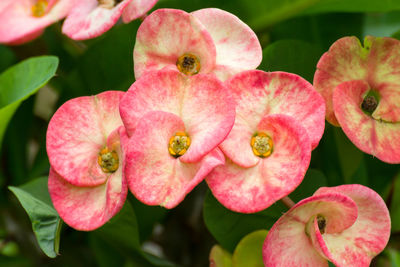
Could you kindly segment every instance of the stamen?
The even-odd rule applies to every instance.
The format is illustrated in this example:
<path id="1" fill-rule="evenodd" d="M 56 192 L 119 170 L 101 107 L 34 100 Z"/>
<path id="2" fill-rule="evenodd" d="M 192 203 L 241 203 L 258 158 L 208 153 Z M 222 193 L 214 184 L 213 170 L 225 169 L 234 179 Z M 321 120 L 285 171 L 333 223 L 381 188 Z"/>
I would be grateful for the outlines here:
<path id="1" fill-rule="evenodd" d="M 253 151 L 254 154 L 259 157 L 264 158 L 270 156 L 273 150 L 273 142 L 271 137 L 264 133 L 256 133 L 251 139 L 251 144 Z"/>
<path id="2" fill-rule="evenodd" d="M 326 223 L 326 219 L 321 215 L 317 215 L 317 219 L 318 227 L 320 231 L 321 234 L 324 234 L 325 233 Z"/>
<path id="3" fill-rule="evenodd" d="M 177 67 L 179 71 L 186 75 L 194 75 L 198 73 L 199 73 L 201 66 L 199 59 L 194 55 L 189 53 L 186 53 L 179 57 L 176 63 Z"/>
<path id="4" fill-rule="evenodd" d="M 186 152 L 189 147 L 191 143 L 191 141 L 189 137 L 186 133 L 182 132 L 177 132 L 175 135 L 170 138 L 168 150 L 171 155 L 177 158 L 181 156 Z"/>
<path id="5" fill-rule="evenodd" d="M 109 151 L 107 147 L 101 150 L 98 157 L 98 163 L 101 168 L 103 172 L 108 173 L 114 172 L 118 169 L 119 165 L 119 161 L 118 154 L 114 151 Z"/>
<path id="6" fill-rule="evenodd" d="M 361 108 L 366 112 L 370 114 L 372 114 L 374 112 L 378 105 L 378 102 L 375 96 L 371 95 L 367 95 L 364 99 L 361 105 Z"/>
<path id="7" fill-rule="evenodd" d="M 47 8 L 48 4 L 47 0 L 37 0 L 36 4 L 34 4 L 31 8 L 32 15 L 35 17 L 41 17 L 45 15 Z"/>

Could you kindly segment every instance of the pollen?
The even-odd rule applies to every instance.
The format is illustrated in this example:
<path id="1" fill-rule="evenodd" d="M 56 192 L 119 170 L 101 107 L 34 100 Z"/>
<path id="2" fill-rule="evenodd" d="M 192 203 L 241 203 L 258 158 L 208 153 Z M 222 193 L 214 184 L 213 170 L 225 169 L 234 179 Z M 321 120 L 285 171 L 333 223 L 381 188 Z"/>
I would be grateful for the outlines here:
<path id="1" fill-rule="evenodd" d="M 189 147 L 191 143 L 190 137 L 185 133 L 183 132 L 176 132 L 175 135 L 170 138 L 168 150 L 171 155 L 177 158 L 178 157 L 182 156 L 186 152 Z"/>
<path id="2" fill-rule="evenodd" d="M 115 151 L 111 151 L 106 147 L 99 152 L 98 159 L 98 163 L 104 173 L 111 173 L 116 171 L 118 169 L 119 165 L 119 160 L 118 155 Z"/>
<path id="3" fill-rule="evenodd" d="M 35 17 L 41 17 L 45 15 L 48 5 L 48 4 L 47 0 L 37 0 L 36 4 L 34 4 L 31 8 L 32 15 Z"/>
<path id="4" fill-rule="evenodd" d="M 273 150 L 273 142 L 271 137 L 264 133 L 256 133 L 251 139 L 251 144 L 253 152 L 256 156 L 263 158 L 267 157 L 271 155 Z"/>
<path id="5" fill-rule="evenodd" d="M 186 75 L 194 75 L 198 73 L 199 73 L 201 66 L 199 59 L 194 55 L 189 53 L 186 53 L 181 56 L 178 59 L 176 63 L 178 70 L 182 73 Z"/>

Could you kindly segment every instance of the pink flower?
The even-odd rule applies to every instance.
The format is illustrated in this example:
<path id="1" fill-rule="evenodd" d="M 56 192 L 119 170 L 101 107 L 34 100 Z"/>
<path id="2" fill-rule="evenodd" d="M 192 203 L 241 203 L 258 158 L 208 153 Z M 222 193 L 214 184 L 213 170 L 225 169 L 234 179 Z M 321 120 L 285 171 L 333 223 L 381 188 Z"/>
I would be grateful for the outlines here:
<path id="1" fill-rule="evenodd" d="M 123 172 L 124 156 L 122 151 L 120 134 L 123 128 L 118 109 L 123 92 L 107 91 L 95 96 L 74 98 L 65 103 L 56 111 L 49 124 L 47 134 L 47 151 L 51 167 L 48 184 L 50 194 L 55 208 L 63 220 L 72 227 L 79 230 L 93 230 L 103 225 L 122 208 L 127 194 L 127 187 Z"/>
<path id="2" fill-rule="evenodd" d="M 136 79 L 146 73 L 164 68 L 177 69 L 187 75 L 194 75 L 198 73 L 214 73 L 219 78 L 224 80 L 236 73 L 246 70 L 254 69 L 260 64 L 262 57 L 262 50 L 256 35 L 250 28 L 235 16 L 225 11 L 214 8 L 208 8 L 189 13 L 180 10 L 168 9 L 160 9 L 149 15 L 138 29 L 136 42 L 134 50 L 134 68 Z"/>
<path id="3" fill-rule="evenodd" d="M 98 36 L 109 30 L 119 19 L 122 14 L 125 24 L 137 18 L 144 16 L 146 12 L 150 10 L 157 2 L 157 0 L 125 0 L 121 1 L 109 0 L 85 0 L 83 1 L 76 1 L 74 6 L 64 23 L 62 30 L 64 34 L 75 40 L 83 40 L 93 38 Z"/>
<path id="4" fill-rule="evenodd" d="M 41 35 L 46 27 L 65 17 L 73 5 L 73 1 L 69 0 L 1 0 L 0 7 L 0 43 L 11 45 L 18 45 L 32 40 Z"/>
<path id="5" fill-rule="evenodd" d="M 331 188 L 325 187 L 316 191 L 314 195 L 301 201 L 294 206 L 277 221 L 269 232 L 263 246 L 263 255 L 265 267 L 274 267 L 299 266 L 304 267 L 328 266 L 327 259 L 339 267 L 366 267 L 370 265 L 371 260 L 385 248 L 390 236 L 390 219 L 388 210 L 383 200 L 376 192 L 362 185 L 343 185 Z"/>
<path id="6" fill-rule="evenodd" d="M 346 135 L 359 149 L 388 163 L 400 163 L 400 74 L 399 70 L 400 62 L 400 41 L 390 38 L 378 38 L 366 36 L 363 47 L 357 37 L 345 37 L 335 42 L 328 51 L 321 58 L 318 64 L 314 79 L 314 86 L 325 98 L 327 105 L 327 112 L 326 119 L 335 126 L 341 126 Z"/>
<path id="7" fill-rule="evenodd" d="M 309 164 L 311 155 L 311 150 L 316 147 L 323 133 L 324 127 L 325 106 L 323 99 L 308 82 L 296 75 L 282 72 L 265 72 L 254 70 L 240 73 L 226 82 L 236 103 L 236 119 L 232 130 L 220 147 L 228 159 L 225 165 L 215 168 L 206 180 L 213 194 L 221 204 L 234 211 L 245 213 L 258 212 L 268 207 L 276 201 L 292 192 L 302 181 Z"/>
<path id="8" fill-rule="evenodd" d="M 121 117 L 126 128 L 126 135 L 130 137 L 126 150 L 126 162 L 125 173 L 131 192 L 141 201 L 149 205 L 160 205 L 168 208 L 172 208 L 179 204 L 188 193 L 215 167 L 224 163 L 224 157 L 222 153 L 217 147 L 225 138 L 233 126 L 235 115 L 234 106 L 228 92 L 223 83 L 211 76 L 200 74 L 189 78 L 175 70 L 165 70 L 150 73 L 135 82 L 121 100 L 120 109 Z"/>

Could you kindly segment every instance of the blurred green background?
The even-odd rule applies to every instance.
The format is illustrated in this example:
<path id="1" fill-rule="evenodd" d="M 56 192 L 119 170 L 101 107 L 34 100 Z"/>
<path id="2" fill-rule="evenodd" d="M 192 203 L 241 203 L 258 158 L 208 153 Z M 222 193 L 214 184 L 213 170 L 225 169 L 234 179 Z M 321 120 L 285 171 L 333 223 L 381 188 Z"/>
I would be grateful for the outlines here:
<path id="1" fill-rule="evenodd" d="M 0 154 L 0 266 L 204 266 L 208 266 L 208 256 L 212 246 L 217 243 L 231 252 L 246 234 L 259 229 L 269 229 L 286 209 L 282 203 L 278 202 L 263 212 L 250 215 L 237 214 L 227 210 L 214 199 L 204 182 L 195 188 L 177 208 L 168 211 L 163 208 L 144 206 L 130 194 L 122 212 L 109 223 L 98 230 L 88 233 L 76 231 L 64 224 L 61 228 L 59 256 L 52 258 L 47 257 L 40 248 L 32 230 L 32 224 L 26 212 L 8 186 L 18 187 L 29 182 L 35 181 L 21 188 L 35 194 L 46 182 L 46 178 L 34 180 L 48 175 L 49 166 L 45 146 L 45 137 L 48 121 L 56 109 L 67 100 L 78 96 L 95 94 L 107 90 L 127 90 L 134 81 L 132 57 L 136 31 L 142 21 L 138 20 L 128 24 L 118 24 L 107 33 L 95 39 L 82 42 L 73 41 L 61 34 L 61 22 L 48 27 L 43 36 L 28 44 L 12 47 L 0 46 L 0 72 L 26 58 L 42 55 L 56 55 L 59 59 L 59 65 L 55 77 L 35 94 L 26 99 L 17 109 L 8 126 L 3 139 Z M 188 12 L 207 7 L 217 7 L 235 14 L 252 28 L 258 36 L 263 48 L 263 61 L 259 69 L 266 71 L 285 71 L 298 74 L 311 82 L 320 56 L 340 37 L 354 35 L 362 40 L 366 35 L 389 36 L 400 39 L 400 0 L 232 0 L 228 1 L 216 0 L 161 0 L 154 9 L 167 7 L 182 9 Z M 389 165 L 361 152 L 349 141 L 340 128 L 333 127 L 327 123 L 324 135 L 317 149 L 313 150 L 310 168 L 303 183 L 291 196 L 294 202 L 309 196 L 319 187 L 353 183 L 366 185 L 378 192 L 386 202 L 392 215 L 392 235 L 387 249 L 373 261 L 373 266 L 400 266 L 400 165 Z M 58 224 L 59 220 L 56 215 L 49 214 L 53 226 Z"/>

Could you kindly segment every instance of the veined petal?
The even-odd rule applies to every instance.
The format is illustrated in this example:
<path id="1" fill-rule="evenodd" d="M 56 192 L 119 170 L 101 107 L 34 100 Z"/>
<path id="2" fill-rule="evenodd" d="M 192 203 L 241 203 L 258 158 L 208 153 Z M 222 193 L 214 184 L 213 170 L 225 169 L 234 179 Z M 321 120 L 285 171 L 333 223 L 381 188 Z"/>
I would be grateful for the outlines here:
<path id="1" fill-rule="evenodd" d="M 223 141 L 231 129 L 235 118 L 234 104 L 226 87 L 218 80 L 212 76 L 199 74 L 190 78 L 174 70 L 164 70 L 147 74 L 133 84 L 121 101 L 120 107 L 121 117 L 127 130 L 128 135 L 131 136 L 137 128 L 137 124 L 140 118 L 150 111 L 160 111 L 169 112 L 176 115 L 182 119 L 185 125 L 186 130 L 193 142 L 190 148 L 185 155 L 180 158 L 185 162 L 196 162 L 202 157 L 211 151 Z"/>
<path id="2" fill-rule="evenodd" d="M 313 84 L 316 90 L 324 97 L 326 104 L 326 118 L 332 125 L 339 126 L 334 113 L 333 108 L 332 95 L 335 88 L 341 83 L 346 81 L 355 80 L 366 79 L 367 75 L 367 49 L 361 45 L 360 41 L 355 37 L 345 37 L 338 40 L 330 47 L 329 51 L 322 56 L 317 65 L 317 70 L 315 74 Z"/>
<path id="3" fill-rule="evenodd" d="M 124 0 L 112 7 L 105 7 L 99 4 L 98 0 L 86 0 L 84 1 L 75 1 L 75 7 L 73 8 L 63 24 L 62 32 L 71 38 L 77 40 L 83 40 L 96 37 L 107 31 L 117 22 L 125 8 L 132 0 Z"/>
<path id="4" fill-rule="evenodd" d="M 127 186 L 122 176 L 122 166 L 116 172 L 111 175 L 107 181 L 103 184 L 91 187 L 83 187 L 75 186 L 69 183 L 51 168 L 48 181 L 49 191 L 53 204 L 60 216 L 68 225 L 78 230 L 89 231 L 93 230 L 101 226 L 113 217 L 122 207 L 125 201 L 127 194 Z"/>
<path id="5" fill-rule="evenodd" d="M 224 166 L 220 166 L 214 169 L 206 179 L 207 182 L 213 194 L 218 200 L 222 204 L 229 209 L 237 212 L 248 213 L 258 212 L 268 207 L 276 201 L 287 195 L 295 189 L 301 182 L 308 167 L 311 155 L 311 148 L 309 139 L 307 134 L 303 127 L 296 121 L 289 116 L 281 115 L 270 115 L 263 118 L 257 128 L 257 131 L 265 133 L 273 139 L 273 152 L 269 157 L 260 159 L 257 165 L 247 168 L 241 167 L 229 160 Z M 247 149 L 251 151 L 250 140 L 249 140 Z M 242 153 L 242 151 L 238 151 L 235 153 Z"/>
<path id="6" fill-rule="evenodd" d="M 216 73 L 220 79 L 224 80 L 236 73 L 243 71 L 257 68 L 262 59 L 262 51 L 261 46 L 255 33 L 244 23 L 236 16 L 228 12 L 215 8 L 205 8 L 191 13 L 200 20 L 212 37 L 216 48 L 216 66 L 220 71 Z"/>
<path id="7" fill-rule="evenodd" d="M 314 223 L 314 215 L 322 215 L 326 220 L 326 225 L 325 232 L 330 233 L 339 232 L 351 226 L 357 220 L 357 208 L 356 204 L 351 198 L 339 193 L 330 193 L 328 194 L 316 195 L 303 200 L 295 205 L 276 222 L 269 232 L 263 246 L 263 252 L 264 264 L 269 267 L 272 266 L 276 267 L 281 266 L 307 266 L 311 267 L 318 266 L 328 266 L 327 261 L 314 248 L 306 231 L 306 226 L 310 219 L 312 219 L 311 223 Z"/>
<path id="8" fill-rule="evenodd" d="M 6 1 L 2 0 L 0 6 L 0 43 L 3 43 L 11 45 L 18 45 L 32 40 L 42 34 L 45 28 L 55 22 L 63 18 L 67 15 L 74 3 L 69 0 L 60 0 L 56 3 L 52 5 L 50 0 L 48 11 L 43 16 L 39 17 L 33 16 L 32 11 L 33 1 L 28 0 L 10 1 Z"/>
<path id="9" fill-rule="evenodd" d="M 124 10 L 122 14 L 123 22 L 128 23 L 134 20 L 144 16 L 149 10 L 153 8 L 153 6 L 159 1 L 157 0 L 132 0 L 129 4 Z"/>
<path id="10" fill-rule="evenodd" d="M 95 96 L 75 98 L 64 103 L 55 113 L 49 123 L 46 139 L 47 152 L 51 167 L 64 179 L 73 185 L 78 186 L 93 186 L 103 184 L 110 175 L 103 172 L 100 167 L 97 161 L 98 155 L 102 148 L 106 147 L 110 135 L 122 125 L 118 108 L 120 99 L 124 93 L 116 91 L 108 91 Z"/>
<path id="11" fill-rule="evenodd" d="M 176 65 L 179 57 L 188 53 L 192 54 L 197 57 L 201 65 L 199 73 L 208 73 L 215 67 L 216 49 L 211 36 L 197 18 L 188 13 L 180 10 L 168 9 L 159 9 L 152 13 L 146 18 L 138 29 L 134 51 L 134 69 L 136 80 L 145 73 L 161 69 L 167 66 L 173 67 L 177 69 Z"/>
<path id="12" fill-rule="evenodd" d="M 226 82 L 231 91 L 236 104 L 236 121 L 231 133 L 222 144 L 221 148 L 226 155 L 233 161 L 239 165 L 245 167 L 253 166 L 257 162 L 251 154 L 244 152 L 240 155 L 236 152 L 238 147 L 246 147 L 251 140 L 247 140 L 249 133 L 255 134 L 256 128 L 260 121 L 265 115 L 276 114 L 280 114 L 292 116 L 299 123 L 305 128 L 310 139 L 312 148 L 316 147 L 323 133 L 324 127 L 325 107 L 323 99 L 313 88 L 309 83 L 297 75 L 281 72 L 266 72 L 255 70 L 242 72 L 236 75 Z"/>
<path id="13" fill-rule="evenodd" d="M 224 156 L 218 148 L 204 157 L 198 163 L 184 163 L 178 158 L 173 157 L 168 150 L 169 140 L 178 132 L 185 132 L 186 130 L 184 123 L 178 116 L 170 113 L 158 111 L 148 113 L 140 120 L 136 129 L 130 139 L 127 147 L 125 172 L 131 192 L 141 201 L 148 205 L 160 205 L 168 208 L 172 208 L 179 204 L 190 191 L 215 167 L 224 163 Z M 192 140 L 191 147 L 197 140 Z"/>
<path id="14" fill-rule="evenodd" d="M 345 185 L 329 188 L 326 187 L 318 189 L 314 196 L 321 196 L 326 194 L 339 193 L 348 196 L 356 203 L 358 210 L 358 217 L 354 224 L 350 227 L 336 234 L 326 234 L 322 235 L 325 245 L 326 243 L 325 253 L 328 259 L 332 261 L 338 267 L 352 266 L 359 267 L 365 267 L 370 265 L 371 260 L 385 248 L 390 236 L 390 227 L 391 223 L 388 210 L 382 198 L 375 192 L 367 187 L 355 184 L 356 185 Z"/>
<path id="15" fill-rule="evenodd" d="M 333 106 L 336 117 L 345 133 L 352 142 L 361 150 L 378 158 L 383 161 L 390 163 L 400 163 L 400 123 L 394 123 L 377 120 L 373 118 L 375 112 L 370 116 L 364 113 L 361 107 L 364 95 L 370 88 L 368 83 L 359 80 L 341 83 L 335 90 L 333 96 Z"/>

